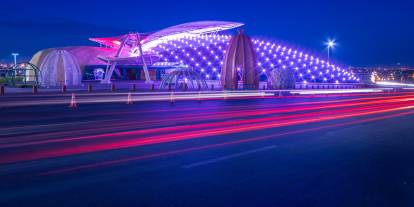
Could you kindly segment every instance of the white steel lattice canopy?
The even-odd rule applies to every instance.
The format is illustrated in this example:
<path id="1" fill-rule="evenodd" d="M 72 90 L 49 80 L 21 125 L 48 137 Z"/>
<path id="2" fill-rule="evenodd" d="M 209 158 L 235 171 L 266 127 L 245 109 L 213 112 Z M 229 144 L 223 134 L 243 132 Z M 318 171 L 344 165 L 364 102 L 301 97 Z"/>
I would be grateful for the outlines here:
<path id="1" fill-rule="evenodd" d="M 245 25 L 242 23 L 222 21 L 199 21 L 195 22 L 186 23 L 166 28 L 156 32 L 150 33 L 139 33 L 141 38 L 141 43 L 143 47 L 144 51 L 158 45 L 161 41 L 162 42 L 175 39 L 186 36 L 207 34 L 222 31 L 237 28 Z M 120 46 L 125 35 L 120 36 L 99 38 L 90 38 L 90 40 L 109 47 L 115 47 L 115 48 Z"/>

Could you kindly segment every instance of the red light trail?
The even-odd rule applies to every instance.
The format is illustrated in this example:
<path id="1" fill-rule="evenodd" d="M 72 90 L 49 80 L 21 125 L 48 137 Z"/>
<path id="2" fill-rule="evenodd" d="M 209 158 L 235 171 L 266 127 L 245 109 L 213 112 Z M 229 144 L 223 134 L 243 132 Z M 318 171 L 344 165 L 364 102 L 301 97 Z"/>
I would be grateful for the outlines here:
<path id="1" fill-rule="evenodd" d="M 374 97 L 328 102 L 321 102 L 305 104 L 290 104 L 282 105 L 274 104 L 273 109 L 271 106 L 260 109 L 247 107 L 241 110 L 236 107 L 228 111 L 215 113 L 203 112 L 152 121 L 135 121 L 129 125 L 143 125 L 151 128 L 98 134 L 82 136 L 69 136 L 73 134 L 79 134 L 79 132 L 59 132 L 62 138 L 55 138 L 52 133 L 45 136 L 45 134 L 36 135 L 32 137 L 24 136 L 24 140 L 12 143 L 7 140 L 3 140 L 0 145 L 1 150 L 0 164 L 4 164 L 34 160 L 44 159 L 113 150 L 119 150 L 128 148 L 182 141 L 193 139 L 205 139 L 212 137 L 221 136 L 222 142 L 228 142 L 230 138 L 226 135 L 291 126 L 338 120 L 342 120 L 361 117 L 406 111 L 410 114 L 414 107 L 414 96 L 410 95 L 401 96 Z M 115 129 L 122 129 L 120 125 L 114 125 Z M 203 120 L 202 124 L 193 122 Z M 110 122 L 105 127 L 111 127 Z M 97 129 L 87 129 L 92 131 Z"/>
<path id="2" fill-rule="evenodd" d="M 108 161 L 100 162 L 72 167 L 53 170 L 41 173 L 38 175 L 44 176 L 57 174 L 74 172 L 82 170 L 93 169 L 111 166 L 128 162 L 161 157 L 167 156 L 171 156 L 179 154 L 187 153 L 195 151 L 206 150 L 214 148 L 223 147 L 239 144 L 251 142 L 277 138 L 282 136 L 286 136 L 309 132 L 312 132 L 327 129 L 370 122 L 382 120 L 402 116 L 413 115 L 414 111 L 408 111 L 410 112 L 405 112 L 371 118 L 362 119 L 354 121 L 342 122 L 344 123 L 326 125 L 321 127 L 317 127 L 291 131 L 288 132 L 275 134 L 256 137 L 233 141 L 229 141 L 216 144 L 205 145 L 197 147 L 186 148 L 182 149 L 150 154 L 141 156 L 135 156 L 127 158 Z"/>

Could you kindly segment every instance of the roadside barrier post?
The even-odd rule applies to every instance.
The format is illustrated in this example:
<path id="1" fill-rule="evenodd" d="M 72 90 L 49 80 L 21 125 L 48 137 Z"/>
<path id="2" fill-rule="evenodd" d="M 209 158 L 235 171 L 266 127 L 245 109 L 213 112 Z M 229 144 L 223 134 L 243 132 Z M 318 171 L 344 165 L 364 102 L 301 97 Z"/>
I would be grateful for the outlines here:
<path id="1" fill-rule="evenodd" d="M 66 85 L 62 85 L 61 93 L 62 91 L 62 93 L 66 93 L 67 89 L 67 86 Z"/>
<path id="2" fill-rule="evenodd" d="M 88 84 L 88 91 L 90 94 L 93 90 L 92 84 Z"/>
<path id="3" fill-rule="evenodd" d="M 37 94 L 38 90 L 37 85 L 33 85 L 32 88 L 32 92 L 34 95 Z"/>
<path id="4" fill-rule="evenodd" d="M 170 103 L 173 104 L 174 102 L 174 94 L 173 90 L 170 94 Z"/>
<path id="5" fill-rule="evenodd" d="M 130 93 L 128 93 L 127 100 L 127 104 L 133 104 L 132 98 L 132 94 Z"/>
<path id="6" fill-rule="evenodd" d="M 71 98 L 70 104 L 69 107 L 72 108 L 77 108 L 76 97 L 75 98 L 75 93 L 72 93 Z"/>

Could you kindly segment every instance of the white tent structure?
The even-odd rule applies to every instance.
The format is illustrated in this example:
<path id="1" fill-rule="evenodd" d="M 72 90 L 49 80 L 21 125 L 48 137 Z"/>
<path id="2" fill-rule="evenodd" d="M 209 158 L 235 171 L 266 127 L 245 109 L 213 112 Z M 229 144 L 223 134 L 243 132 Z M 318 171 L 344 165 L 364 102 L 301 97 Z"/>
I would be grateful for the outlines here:
<path id="1" fill-rule="evenodd" d="M 52 87 L 64 85 L 71 86 L 75 86 L 80 85 L 82 80 L 80 66 L 75 57 L 69 52 L 65 50 L 53 50 L 45 57 L 41 64 L 39 68 L 40 74 L 40 85 L 47 87 Z"/>

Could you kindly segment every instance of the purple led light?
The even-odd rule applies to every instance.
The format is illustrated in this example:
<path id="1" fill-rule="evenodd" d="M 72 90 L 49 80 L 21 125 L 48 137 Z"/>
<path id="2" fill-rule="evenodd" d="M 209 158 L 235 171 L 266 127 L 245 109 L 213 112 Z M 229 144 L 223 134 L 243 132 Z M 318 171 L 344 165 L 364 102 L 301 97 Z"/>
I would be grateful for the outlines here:
<path id="1" fill-rule="evenodd" d="M 354 82 L 359 80 L 356 77 L 342 68 L 328 63 L 322 59 L 282 45 L 276 44 L 276 42 L 268 41 L 266 42 L 259 39 L 252 39 L 257 52 L 257 66 L 262 72 L 280 69 L 290 69 L 295 71 L 296 77 L 303 81 L 322 82 L 326 82 L 335 83 L 336 81 L 347 82 Z M 229 42 L 230 36 L 226 35 L 212 34 L 214 35 L 208 35 L 185 37 L 178 39 L 172 40 L 157 46 L 154 50 L 166 62 L 179 62 L 205 74 L 206 79 L 219 77 L 220 70 L 222 65 L 222 60 L 224 56 L 226 47 Z M 326 77 L 321 76 L 324 74 L 330 74 Z M 330 70 L 335 73 L 332 75 Z M 208 74 L 216 74 L 213 76 Z M 321 72 L 319 69 L 323 69 Z M 303 75 L 305 72 L 306 76 Z"/>

